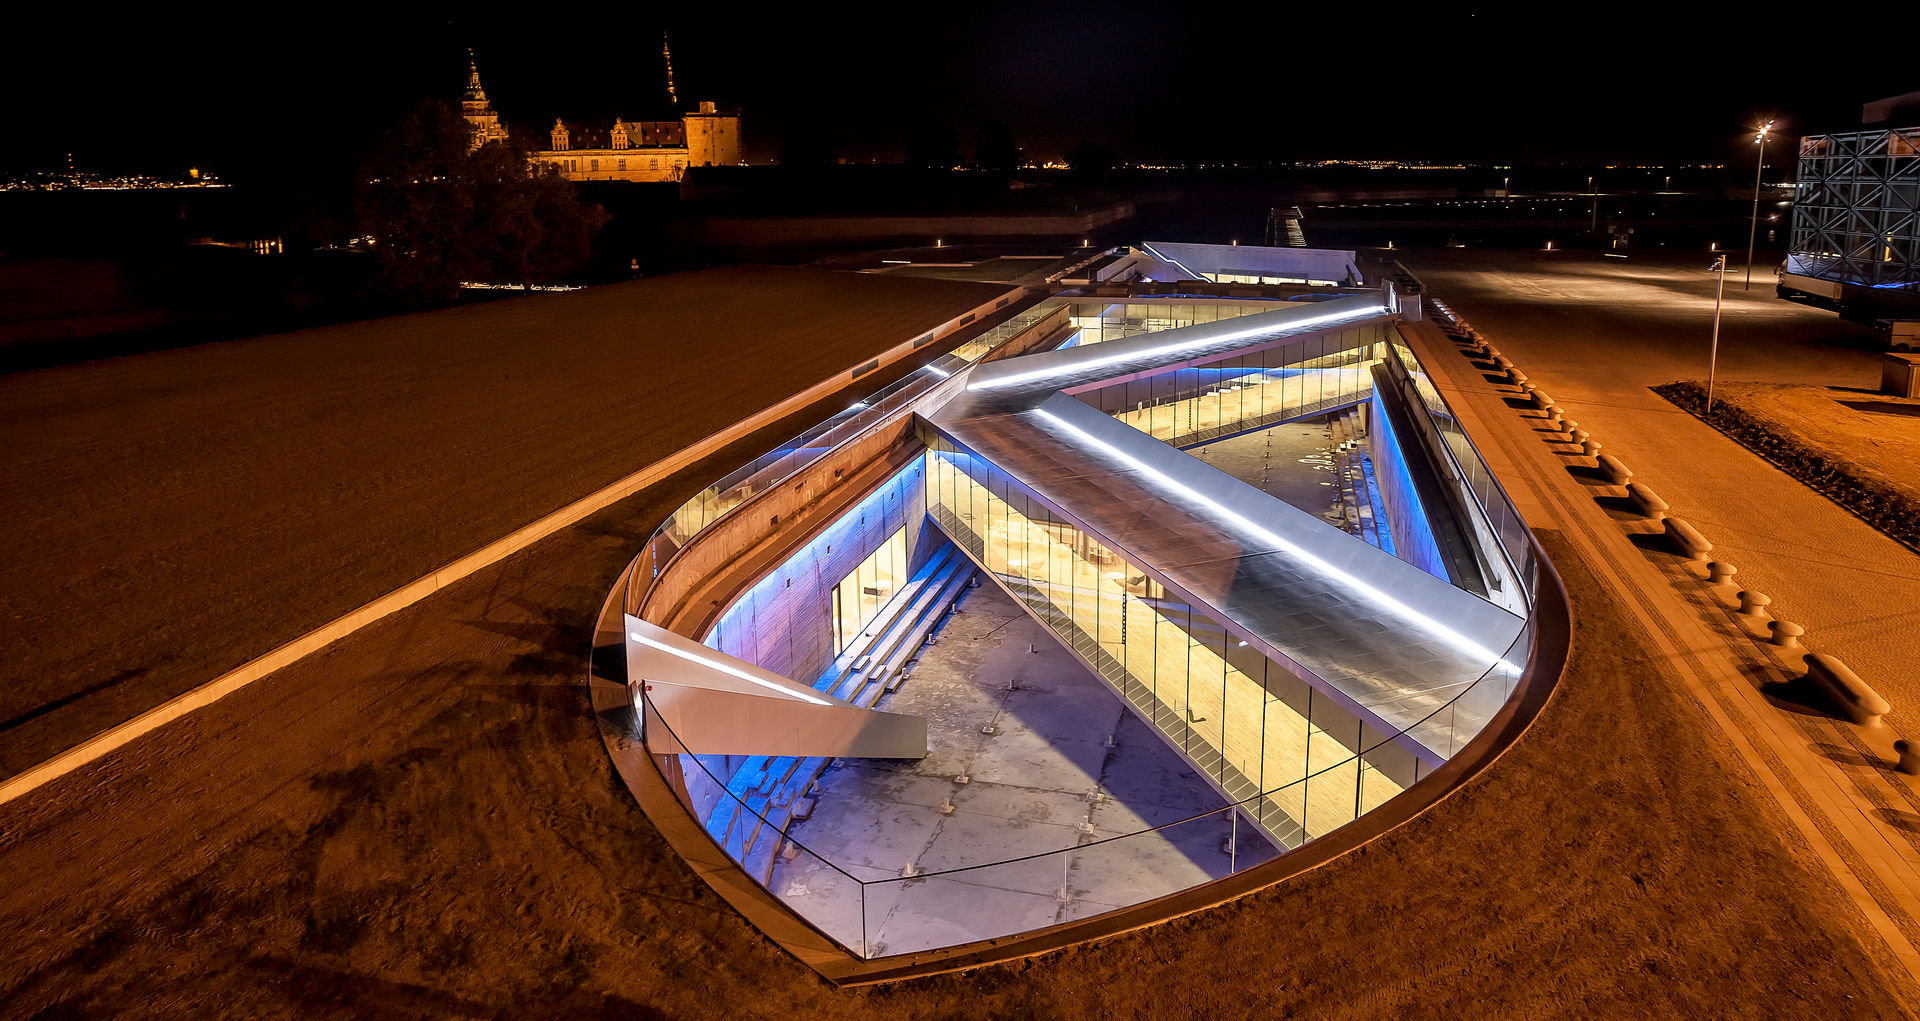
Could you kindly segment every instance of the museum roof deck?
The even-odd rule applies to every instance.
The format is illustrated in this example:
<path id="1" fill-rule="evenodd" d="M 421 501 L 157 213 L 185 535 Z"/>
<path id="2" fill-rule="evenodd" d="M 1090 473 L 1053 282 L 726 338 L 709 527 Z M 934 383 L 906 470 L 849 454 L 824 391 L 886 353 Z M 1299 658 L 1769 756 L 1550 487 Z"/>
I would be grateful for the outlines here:
<path id="1" fill-rule="evenodd" d="M 1376 293 L 986 364 L 974 369 L 966 392 L 932 414 L 931 423 L 956 444 L 995 465 L 1112 548 L 1124 551 L 1256 648 L 1393 731 L 1411 728 L 1504 660 L 1523 623 L 1518 617 L 1365 543 L 1061 392 L 1083 389 L 1382 319 L 1389 305 Z"/>

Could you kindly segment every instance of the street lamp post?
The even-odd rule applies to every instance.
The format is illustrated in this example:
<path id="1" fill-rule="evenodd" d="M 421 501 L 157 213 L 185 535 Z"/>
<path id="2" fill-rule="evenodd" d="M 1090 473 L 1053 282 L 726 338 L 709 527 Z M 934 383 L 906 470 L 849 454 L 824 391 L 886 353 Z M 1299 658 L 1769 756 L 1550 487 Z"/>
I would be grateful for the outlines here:
<path id="1" fill-rule="evenodd" d="M 1594 189 L 1594 178 L 1591 174 L 1588 179 L 1588 185 L 1589 191 L 1592 195 L 1592 210 L 1590 220 L 1590 233 L 1597 234 L 1597 193 Z"/>
<path id="2" fill-rule="evenodd" d="M 1706 401 L 1706 413 L 1710 416 L 1717 366 L 1717 345 L 1720 322 L 1722 297 L 1724 293 L 1725 274 L 1727 258 L 1724 253 L 1717 258 L 1714 268 L 1719 274 L 1710 353 L 1710 367 Z"/>
<path id="3" fill-rule="evenodd" d="M 1761 177 L 1764 164 L 1764 153 L 1767 136 L 1774 124 L 1771 120 L 1757 130 L 1755 141 L 1759 146 L 1759 155 L 1757 162 L 1747 265 L 1743 290 L 1750 290 L 1752 265 L 1757 231 L 1757 216 L 1760 197 Z"/>

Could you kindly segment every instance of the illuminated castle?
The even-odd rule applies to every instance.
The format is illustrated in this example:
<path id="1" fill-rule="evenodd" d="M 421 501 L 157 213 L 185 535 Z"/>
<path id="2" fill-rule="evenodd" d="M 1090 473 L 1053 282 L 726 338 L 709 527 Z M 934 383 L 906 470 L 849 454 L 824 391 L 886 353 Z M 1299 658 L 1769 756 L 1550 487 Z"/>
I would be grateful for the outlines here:
<path id="1" fill-rule="evenodd" d="M 677 121 L 627 121 L 617 118 L 605 128 L 555 120 L 549 134 L 550 148 L 531 152 L 532 159 L 553 164 L 566 179 L 574 181 L 607 180 L 650 182 L 678 182 L 688 167 L 740 164 L 740 114 L 736 111 L 719 111 L 714 102 L 704 101 Z M 488 102 L 470 51 L 470 72 L 462 107 L 472 132 L 470 145 L 476 148 L 489 142 L 506 140 L 507 131 Z M 678 104 L 672 80 L 670 55 L 664 47 L 669 101 Z"/>

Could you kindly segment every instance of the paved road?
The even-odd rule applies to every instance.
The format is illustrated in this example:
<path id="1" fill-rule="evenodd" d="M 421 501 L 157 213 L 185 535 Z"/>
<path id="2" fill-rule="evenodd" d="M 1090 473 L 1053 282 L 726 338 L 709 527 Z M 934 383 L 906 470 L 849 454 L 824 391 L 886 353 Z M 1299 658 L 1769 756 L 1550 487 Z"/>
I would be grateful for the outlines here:
<path id="1" fill-rule="evenodd" d="M 992 285 L 794 269 L 736 267 L 0 376 L 0 523 L 9 551 L 0 561 L 0 776 L 8 776 L 431 571 L 704 436 L 1004 293 Z"/>
<path id="2" fill-rule="evenodd" d="M 1623 260 L 1586 253 L 1506 253 L 1442 250 L 1405 254 L 1402 259 L 1429 287 L 1481 330 L 1536 383 L 1567 408 L 1568 413 L 1716 545 L 1715 557 L 1736 564 L 1742 585 L 1771 595 L 1776 615 L 1807 627 L 1809 648 L 1839 656 L 1901 709 L 1920 704 L 1920 557 L 1650 391 L 1649 387 L 1679 379 L 1705 379 L 1715 283 L 1704 254 L 1642 253 Z M 1775 298 L 1768 274 L 1745 293 L 1731 274 L 1722 328 L 1718 379 L 1877 388 L 1880 365 L 1868 331 L 1826 312 Z"/>

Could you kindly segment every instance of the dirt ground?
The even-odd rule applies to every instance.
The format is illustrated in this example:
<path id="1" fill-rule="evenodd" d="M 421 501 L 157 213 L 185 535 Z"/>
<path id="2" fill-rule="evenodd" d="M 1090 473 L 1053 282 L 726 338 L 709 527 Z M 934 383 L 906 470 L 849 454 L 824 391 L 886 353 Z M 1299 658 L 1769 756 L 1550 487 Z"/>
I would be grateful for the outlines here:
<path id="1" fill-rule="evenodd" d="M 1398 832 L 1283 886 L 1162 927 L 1017 963 L 877 988 L 838 991 L 772 946 L 678 862 L 615 778 L 591 720 L 582 675 L 593 609 L 650 525 L 712 471 L 710 463 L 579 525 L 139 744 L 123 757 L 0 810 L 0 1015 L 11 1017 L 203 1016 L 404 1018 L 580 1015 L 647 1018 L 1302 1017 L 1901 1017 L 1914 990 L 1891 988 L 1851 934 L 1858 921 L 1831 882 L 1797 862 L 1784 822 L 1716 746 L 1701 709 L 1668 685 L 1596 583 L 1562 559 L 1576 603 L 1575 665 L 1534 730 L 1481 779 Z"/>
<path id="2" fill-rule="evenodd" d="M 1729 383 L 1716 385 L 1712 415 L 1706 415 L 1703 385 L 1694 380 L 1656 388 L 1657 392 L 1686 408 L 1900 541 L 1920 551 L 1920 481 L 1914 477 L 1913 467 L 1920 464 L 1920 399 L 1900 398 L 1860 388 L 1769 383 Z"/>
<path id="3" fill-rule="evenodd" d="M 0 1017 L 354 1018 L 603 1016 L 644 1018 L 1305 1017 L 1908 1017 L 1919 993 L 1861 947 L 1861 920 L 1824 870 L 1808 868 L 1789 826 L 1687 694 L 1671 683 L 1625 615 L 1552 532 L 1541 535 L 1574 594 L 1574 664 L 1535 728 L 1489 772 L 1403 829 L 1285 885 L 1164 926 L 1016 963 L 871 989 L 835 990 L 761 937 L 672 855 L 616 777 L 601 746 L 583 680 L 593 616 L 621 568 L 673 505 L 794 430 L 785 422 L 123 750 L 0 811 Z M 513 491 L 511 463 L 490 477 L 496 493 Z M 183 620 L 149 647 L 198 634 Z M 607 457 L 633 452 L 630 439 L 610 437 Z M 125 621 L 106 620 L 103 633 L 140 633 Z M 553 419 L 563 425 L 589 411 L 563 407 Z"/>
<path id="4" fill-rule="evenodd" d="M 733 267 L 0 376 L 0 523 L 10 548 L 0 563 L 0 776 L 11 775 L 459 557 L 737 420 L 992 299 L 1002 286 L 792 269 Z"/>

